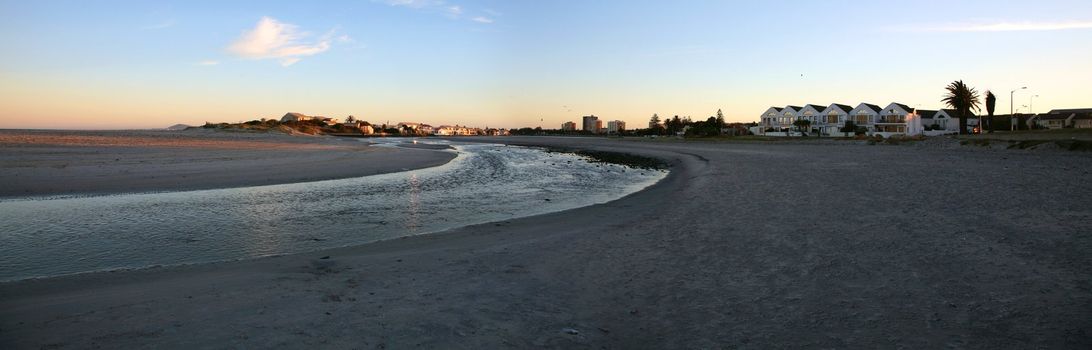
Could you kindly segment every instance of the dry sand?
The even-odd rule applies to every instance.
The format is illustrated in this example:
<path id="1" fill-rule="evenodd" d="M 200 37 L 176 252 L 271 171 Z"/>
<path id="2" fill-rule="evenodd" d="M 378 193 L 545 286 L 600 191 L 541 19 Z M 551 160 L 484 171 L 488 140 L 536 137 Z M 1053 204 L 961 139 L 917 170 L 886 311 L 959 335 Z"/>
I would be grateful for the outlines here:
<path id="1" fill-rule="evenodd" d="M 497 139 L 507 143 L 543 144 L 635 153 L 664 158 L 675 164 L 672 173 L 660 184 L 617 201 L 585 208 L 330 251 L 241 262 L 94 274 L 0 284 L 0 348 L 168 347 L 491 348 L 563 347 L 567 348 L 1090 348 L 1092 342 L 1092 263 L 1092 157 L 1088 153 L 996 151 L 928 143 L 898 146 L 849 144 L 635 142 L 588 138 L 512 138 Z"/>
<path id="2" fill-rule="evenodd" d="M 444 164 L 455 156 L 448 153 L 373 147 L 358 139 L 325 137 L 297 137 L 275 134 L 218 132 L 198 129 L 185 131 L 48 131 L 0 130 L 0 197 L 119 193 L 128 192 L 189 190 L 315 181 L 385 173 Z"/>

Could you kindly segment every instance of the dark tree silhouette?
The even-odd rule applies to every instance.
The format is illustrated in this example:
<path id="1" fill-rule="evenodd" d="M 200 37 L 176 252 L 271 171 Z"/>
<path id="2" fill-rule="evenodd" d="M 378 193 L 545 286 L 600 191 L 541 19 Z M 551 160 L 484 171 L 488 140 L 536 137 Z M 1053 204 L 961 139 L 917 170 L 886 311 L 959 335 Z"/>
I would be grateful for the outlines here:
<path id="1" fill-rule="evenodd" d="M 718 135 L 721 134 L 721 129 L 723 129 L 726 125 L 723 113 L 721 109 L 718 109 L 716 116 L 715 123 Z"/>
<path id="2" fill-rule="evenodd" d="M 959 118 L 959 134 L 963 135 L 967 133 L 967 118 L 972 110 L 980 110 L 980 106 L 979 97 L 977 91 L 959 80 L 953 82 L 946 87 L 947 93 L 941 101 L 957 111 Z"/>
<path id="3" fill-rule="evenodd" d="M 985 100 L 986 108 L 988 116 L 988 123 L 989 133 L 994 133 L 994 122 L 993 118 L 995 110 L 996 98 L 994 94 L 988 89 L 985 94 Z"/>

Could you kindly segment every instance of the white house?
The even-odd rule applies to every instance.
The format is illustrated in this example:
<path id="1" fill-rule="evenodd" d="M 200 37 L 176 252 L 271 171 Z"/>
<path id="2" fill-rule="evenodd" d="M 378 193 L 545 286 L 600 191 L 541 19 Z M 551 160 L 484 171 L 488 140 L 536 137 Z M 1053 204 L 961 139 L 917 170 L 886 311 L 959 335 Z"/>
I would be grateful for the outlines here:
<path id="1" fill-rule="evenodd" d="M 881 110 L 879 114 L 879 118 L 875 120 L 875 131 L 886 137 L 896 134 L 907 134 L 910 130 L 908 128 L 909 121 L 919 117 L 915 114 L 914 109 L 904 104 L 892 102 Z M 918 120 L 920 125 L 920 118 Z"/>
<path id="2" fill-rule="evenodd" d="M 955 111 L 951 109 L 943 109 L 939 110 L 916 110 L 922 120 L 923 126 L 934 126 L 939 128 L 939 130 L 954 131 L 958 131 L 958 120 L 955 116 Z"/>
<path id="3" fill-rule="evenodd" d="M 283 122 L 292 122 L 307 121 L 313 119 L 313 117 L 308 116 L 301 113 L 289 112 L 282 117 L 280 121 Z"/>
<path id="4" fill-rule="evenodd" d="M 773 128 L 777 129 L 780 128 L 778 120 L 781 116 L 782 108 L 778 107 L 771 107 L 762 114 L 760 119 L 761 123 L 760 124 L 761 128 L 763 131 L 769 128 Z"/>
<path id="5" fill-rule="evenodd" d="M 807 104 L 799 109 L 796 114 L 796 120 L 807 120 L 810 126 L 809 129 L 816 129 L 820 128 L 820 116 L 827 106 L 825 105 L 811 104 Z M 802 130 L 805 132 L 809 132 L 812 130 Z"/>
<path id="6" fill-rule="evenodd" d="M 849 120 L 850 113 L 854 108 L 850 106 L 841 104 L 831 104 L 824 109 L 821 114 L 821 132 L 829 135 L 839 133 L 846 120 Z"/>
<path id="7" fill-rule="evenodd" d="M 857 127 L 865 127 L 872 131 L 874 126 L 874 122 L 879 118 L 880 111 L 883 109 L 876 105 L 865 103 L 861 103 L 851 110 L 849 114 L 850 119 Z"/>

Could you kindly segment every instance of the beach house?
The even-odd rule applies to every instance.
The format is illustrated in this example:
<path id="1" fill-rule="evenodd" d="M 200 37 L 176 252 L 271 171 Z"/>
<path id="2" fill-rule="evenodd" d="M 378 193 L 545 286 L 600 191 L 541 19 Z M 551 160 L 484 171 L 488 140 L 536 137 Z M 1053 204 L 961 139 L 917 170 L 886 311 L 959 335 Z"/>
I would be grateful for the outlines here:
<path id="1" fill-rule="evenodd" d="M 282 122 L 295 122 L 308 121 L 313 119 L 313 117 L 305 115 L 301 113 L 293 112 L 289 112 L 284 115 L 280 120 Z"/>
<path id="2" fill-rule="evenodd" d="M 913 134 L 914 130 L 909 130 L 909 121 L 919 117 L 914 113 L 914 109 L 904 104 L 893 102 L 880 110 L 878 119 L 875 119 L 874 127 L 874 131 L 886 137 L 896 134 Z M 920 117 L 918 121 L 920 124 Z"/>
<path id="3" fill-rule="evenodd" d="M 831 104 L 824 109 L 821 114 L 821 126 L 820 131 L 827 135 L 840 135 L 841 130 L 844 126 L 846 120 L 849 120 L 850 112 L 854 109 L 851 106 L 842 104 Z"/>
<path id="4" fill-rule="evenodd" d="M 880 112 L 882 109 L 878 105 L 866 103 L 859 103 L 849 114 L 850 120 L 858 127 L 864 127 L 871 131 L 873 130 L 874 123 L 879 117 Z"/>
<path id="5" fill-rule="evenodd" d="M 778 107 L 771 107 L 765 111 L 760 119 L 760 125 L 764 131 L 766 128 L 780 128 L 778 120 L 781 114 L 782 108 Z"/>
<path id="6" fill-rule="evenodd" d="M 827 105 L 811 104 L 806 104 L 797 111 L 795 120 L 792 121 L 803 120 L 809 122 L 809 128 L 802 132 L 810 132 L 814 129 L 819 130 L 821 121 L 819 117 L 822 113 L 822 111 L 826 109 Z"/>

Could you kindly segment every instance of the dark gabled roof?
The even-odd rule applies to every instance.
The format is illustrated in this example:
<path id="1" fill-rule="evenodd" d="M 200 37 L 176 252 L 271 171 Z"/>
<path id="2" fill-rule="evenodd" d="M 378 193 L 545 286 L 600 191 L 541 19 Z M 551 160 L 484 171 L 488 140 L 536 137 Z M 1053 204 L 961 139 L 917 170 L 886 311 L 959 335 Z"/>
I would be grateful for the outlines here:
<path id="1" fill-rule="evenodd" d="M 952 118 L 958 118 L 959 114 L 957 110 L 953 109 L 941 109 Z M 977 115 L 973 112 L 972 112 L 967 116 L 970 117 L 976 117 Z"/>
<path id="2" fill-rule="evenodd" d="M 913 112 L 914 109 L 913 109 L 908 106 L 904 104 L 898 103 L 892 103 L 899 107 L 908 112 Z"/>
<path id="3" fill-rule="evenodd" d="M 1092 112 L 1085 112 L 1081 113 L 1075 113 L 1074 118 L 1075 119 L 1092 119 Z"/>
<path id="4" fill-rule="evenodd" d="M 1092 113 L 1092 108 L 1080 108 L 1076 109 L 1055 109 L 1048 112 L 1048 114 L 1060 114 L 1083 113 Z"/>
<path id="5" fill-rule="evenodd" d="M 770 107 L 772 108 L 779 112 L 783 110 L 783 108 L 781 107 Z"/>
<path id="6" fill-rule="evenodd" d="M 803 107 L 798 106 L 794 106 L 790 105 L 785 107 L 787 108 L 791 108 L 798 111 Z"/>
<path id="7" fill-rule="evenodd" d="M 917 110 L 917 114 L 921 116 L 921 118 L 926 119 L 931 119 L 935 117 L 935 115 L 939 112 L 936 110 Z"/>
<path id="8" fill-rule="evenodd" d="M 837 107 L 847 113 L 851 111 L 854 108 L 852 107 L 847 105 L 841 104 L 831 104 L 828 108 L 831 106 Z"/>
<path id="9" fill-rule="evenodd" d="M 1036 117 L 1043 120 L 1063 120 L 1068 118 L 1074 115 L 1074 113 L 1050 113 L 1046 114 L 1038 114 Z"/>
<path id="10" fill-rule="evenodd" d="M 815 109 L 820 112 L 827 108 L 828 105 L 810 104 L 808 104 L 803 107 L 811 106 Z"/>
<path id="11" fill-rule="evenodd" d="M 882 108 L 874 104 L 865 103 L 861 103 L 875 112 L 879 113 L 882 109 Z"/>

